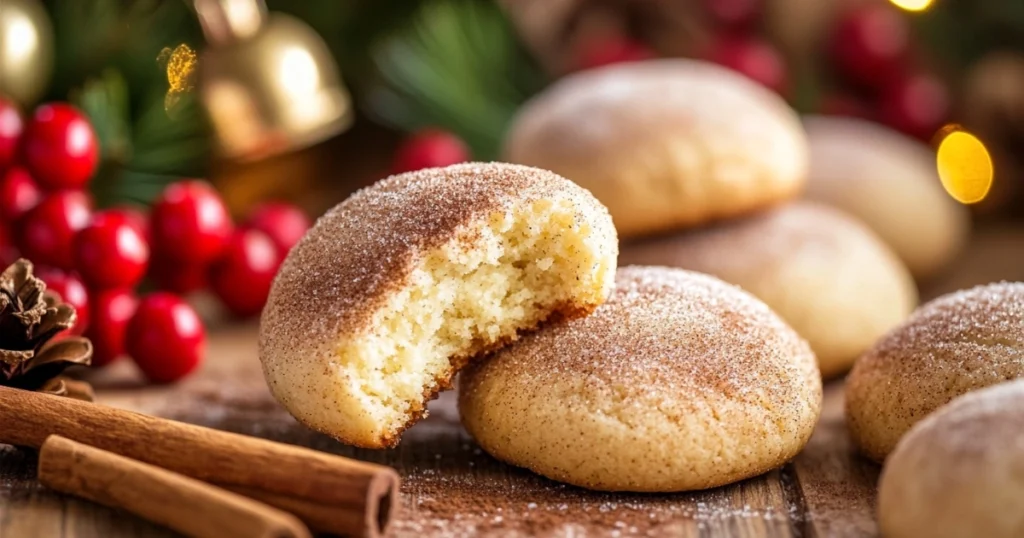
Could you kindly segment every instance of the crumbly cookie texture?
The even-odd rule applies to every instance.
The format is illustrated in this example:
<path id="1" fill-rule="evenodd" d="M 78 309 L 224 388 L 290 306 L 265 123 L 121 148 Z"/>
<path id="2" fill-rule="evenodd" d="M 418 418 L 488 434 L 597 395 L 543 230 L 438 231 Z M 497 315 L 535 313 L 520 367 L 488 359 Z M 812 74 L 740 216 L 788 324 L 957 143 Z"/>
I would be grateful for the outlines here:
<path id="1" fill-rule="evenodd" d="M 807 442 L 821 410 L 822 386 L 813 353 L 805 342 L 763 303 L 740 289 L 709 276 L 676 269 L 653 267 L 625 267 L 618 271 L 616 288 L 609 300 L 588 317 L 550 325 L 466 369 L 460 378 L 459 408 L 464 426 L 486 451 L 501 460 L 530 469 L 552 479 L 597 490 L 624 491 L 681 491 L 714 487 L 766 472 L 793 457 Z"/>
<path id="2" fill-rule="evenodd" d="M 797 115 L 777 94 L 735 72 L 712 63 L 685 59 L 661 59 L 586 70 L 564 78 L 528 102 L 513 121 L 503 147 L 503 160 L 550 169 L 587 188 L 608 207 L 621 237 L 625 238 L 681 229 L 756 211 L 798 197 L 805 186 L 809 161 L 806 137 Z"/>
<path id="3" fill-rule="evenodd" d="M 1024 534 L 1024 513 L 1019 506 L 1024 494 L 1024 380 L 1016 380 L 976 391 L 957 398 L 916 424 L 898 444 L 886 462 L 879 484 L 878 513 L 881 532 L 885 537 L 900 538 L 954 538 L 980 536 L 988 538 L 1015 538 Z"/>
<path id="4" fill-rule="evenodd" d="M 846 390 L 846 408 L 847 424 L 852 438 L 864 454 L 881 463 L 911 427 L 930 413 L 959 396 L 971 391 L 1024 376 L 1024 283 L 997 283 L 960 291 L 940 297 L 922 306 L 903 324 L 892 331 L 857 361 L 847 379 Z"/>
<path id="5" fill-rule="evenodd" d="M 588 314 L 606 299 L 613 285 L 618 247 L 616 233 L 606 209 L 587 191 L 551 172 L 517 165 L 471 163 L 389 177 L 357 193 L 324 215 L 287 257 L 275 281 L 260 323 L 260 355 L 265 377 L 275 397 L 302 423 L 347 443 L 365 447 L 387 447 L 396 444 L 402 431 L 425 414 L 426 401 L 448 386 L 458 369 L 475 356 L 517 339 L 521 331 L 532 329 L 550 318 L 572 318 Z"/>
<path id="6" fill-rule="evenodd" d="M 864 224 L 831 207 L 811 202 L 796 202 L 749 217 L 698 230 L 659 237 L 622 246 L 620 264 L 666 265 L 707 273 L 739 286 L 765 302 L 809 342 L 818 360 L 823 377 L 828 378 L 847 372 L 856 360 L 880 338 L 907 318 L 917 304 L 917 289 L 909 272 L 891 250 Z"/>

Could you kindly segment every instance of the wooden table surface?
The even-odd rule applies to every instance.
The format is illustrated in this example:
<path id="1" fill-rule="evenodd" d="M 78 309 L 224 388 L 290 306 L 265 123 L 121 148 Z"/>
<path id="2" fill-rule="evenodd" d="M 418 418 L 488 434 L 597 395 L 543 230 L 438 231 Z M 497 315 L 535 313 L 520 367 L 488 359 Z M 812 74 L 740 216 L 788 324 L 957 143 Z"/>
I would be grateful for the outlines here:
<path id="1" fill-rule="evenodd" d="M 779 470 L 729 486 L 703 492 L 665 495 L 597 493 L 559 484 L 496 461 L 478 449 L 459 424 L 451 393 L 432 403 L 430 417 L 407 432 L 397 449 L 382 451 L 353 449 L 301 427 L 272 399 L 263 382 L 256 355 L 255 324 L 220 327 L 212 332 L 207 360 L 200 373 L 173 387 L 146 387 L 126 361 L 92 377 L 100 402 L 232 431 L 304 446 L 394 466 L 403 477 L 403 509 L 393 525 L 393 536 L 551 536 L 836 537 L 877 536 L 873 507 L 879 467 L 853 453 L 843 425 L 841 380 L 827 384 L 823 416 L 809 444 L 799 456 Z M 45 490 L 34 479 L 35 452 L 0 444 L 0 538 L 174 536 L 171 532 L 132 516 Z M 972 245 L 950 273 L 926 287 L 925 298 L 972 285 L 999 280 L 1024 280 L 1024 231 L 993 229 L 978 233 Z"/>

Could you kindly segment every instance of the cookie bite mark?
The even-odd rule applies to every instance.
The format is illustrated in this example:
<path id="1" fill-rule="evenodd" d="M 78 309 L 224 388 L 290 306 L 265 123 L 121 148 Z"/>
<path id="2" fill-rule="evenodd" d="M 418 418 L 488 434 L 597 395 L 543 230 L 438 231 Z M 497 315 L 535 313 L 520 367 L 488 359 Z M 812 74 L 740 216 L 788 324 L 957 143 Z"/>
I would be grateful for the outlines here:
<path id="1" fill-rule="evenodd" d="M 604 301 L 613 284 L 618 242 L 608 213 L 587 191 L 550 172 L 515 165 L 475 163 L 394 176 L 358 193 L 324 216 L 289 256 L 277 278 L 261 323 L 261 358 L 271 391 L 299 420 L 346 443 L 367 447 L 394 446 L 401 432 L 424 414 L 427 401 L 449 385 L 454 374 L 474 357 L 504 345 L 553 316 L 570 317 L 587 314 Z"/>

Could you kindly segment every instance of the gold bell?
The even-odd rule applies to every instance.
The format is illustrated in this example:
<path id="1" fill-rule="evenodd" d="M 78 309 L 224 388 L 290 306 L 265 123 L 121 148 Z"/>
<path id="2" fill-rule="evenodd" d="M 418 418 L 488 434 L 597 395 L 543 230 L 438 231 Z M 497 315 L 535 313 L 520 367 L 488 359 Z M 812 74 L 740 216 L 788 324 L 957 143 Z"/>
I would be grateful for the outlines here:
<path id="1" fill-rule="evenodd" d="M 351 99 L 341 80 L 336 64 L 324 41 L 305 23 L 293 17 L 277 13 L 268 13 L 263 0 L 195 0 L 194 4 L 208 44 L 199 60 L 199 93 L 213 125 L 222 154 L 231 159 L 253 160 L 310 146 L 345 130 L 352 122 Z"/>
<path id="2" fill-rule="evenodd" d="M 0 0 L 0 94 L 13 99 L 24 107 L 29 107 L 43 94 L 50 79 L 53 63 L 53 33 L 49 18 L 42 4 L 37 0 Z"/>

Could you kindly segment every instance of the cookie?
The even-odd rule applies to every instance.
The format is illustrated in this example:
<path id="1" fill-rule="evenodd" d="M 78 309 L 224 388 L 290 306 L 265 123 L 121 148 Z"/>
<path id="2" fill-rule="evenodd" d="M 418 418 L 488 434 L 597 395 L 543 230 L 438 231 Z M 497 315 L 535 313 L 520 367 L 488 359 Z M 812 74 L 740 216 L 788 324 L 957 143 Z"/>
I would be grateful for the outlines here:
<path id="1" fill-rule="evenodd" d="M 917 302 L 916 288 L 907 270 L 889 249 L 861 223 L 833 208 L 808 202 L 797 202 L 753 216 L 699 230 L 663 236 L 623 245 L 620 256 L 620 264 L 667 265 L 707 273 L 739 286 L 764 301 L 809 342 L 817 357 L 823 377 L 832 377 L 848 370 L 856 359 L 888 331 L 907 318 Z"/>
<path id="2" fill-rule="evenodd" d="M 891 332 L 856 362 L 848 378 L 845 391 L 847 424 L 852 438 L 864 454 L 878 462 L 883 461 L 904 434 L 916 423 L 943 405 L 968 392 L 1024 376 L 1024 283 L 999 283 L 972 288 L 940 297 L 922 306 L 903 324 Z"/>
<path id="3" fill-rule="evenodd" d="M 935 152 L 924 144 L 883 126 L 859 119 L 821 116 L 811 116 L 804 119 L 810 150 L 810 172 L 806 196 L 839 208 L 863 221 L 895 252 L 917 279 L 925 279 L 938 273 L 953 260 L 965 244 L 970 227 L 968 210 L 945 192 L 938 177 Z"/>
<path id="4" fill-rule="evenodd" d="M 475 356 L 517 339 L 520 331 L 531 329 L 552 317 L 571 318 L 587 314 L 604 301 L 613 286 L 617 252 L 616 233 L 606 209 L 587 191 L 551 172 L 516 165 L 472 163 L 393 176 L 356 193 L 323 216 L 288 255 L 275 280 L 261 320 L 259 353 L 265 377 L 274 396 L 303 424 L 351 445 L 376 448 L 396 445 L 403 430 L 425 414 L 425 402 L 449 385 L 456 372 Z"/>
<path id="5" fill-rule="evenodd" d="M 529 469 L 554 480 L 597 490 L 663 492 L 711 488 L 763 473 L 791 459 L 807 442 L 821 410 L 822 387 L 814 356 L 806 342 L 763 303 L 738 288 L 706 275 L 662 267 L 627 267 L 619 270 L 613 295 L 590 316 L 547 326 L 464 370 L 459 381 L 459 408 L 463 425 L 484 450 L 500 460 Z"/>
<path id="6" fill-rule="evenodd" d="M 804 187 L 808 164 L 806 139 L 798 117 L 778 95 L 737 73 L 711 63 L 681 58 L 621 64 L 584 71 L 564 78 L 526 104 L 514 120 L 504 145 L 504 160 L 551 169 L 588 189 L 609 208 L 621 237 L 632 237 L 692 226 L 756 211 L 798 196 Z"/>
<path id="7" fill-rule="evenodd" d="M 898 444 L 886 462 L 879 484 L 878 511 L 881 533 L 888 538 L 914 538 L 925 536 L 932 538 L 1016 538 L 1024 535 L 1024 511 L 1020 508 L 1024 493 L 1024 381 L 1018 380 L 987 388 L 959 397 L 916 424 Z"/>

